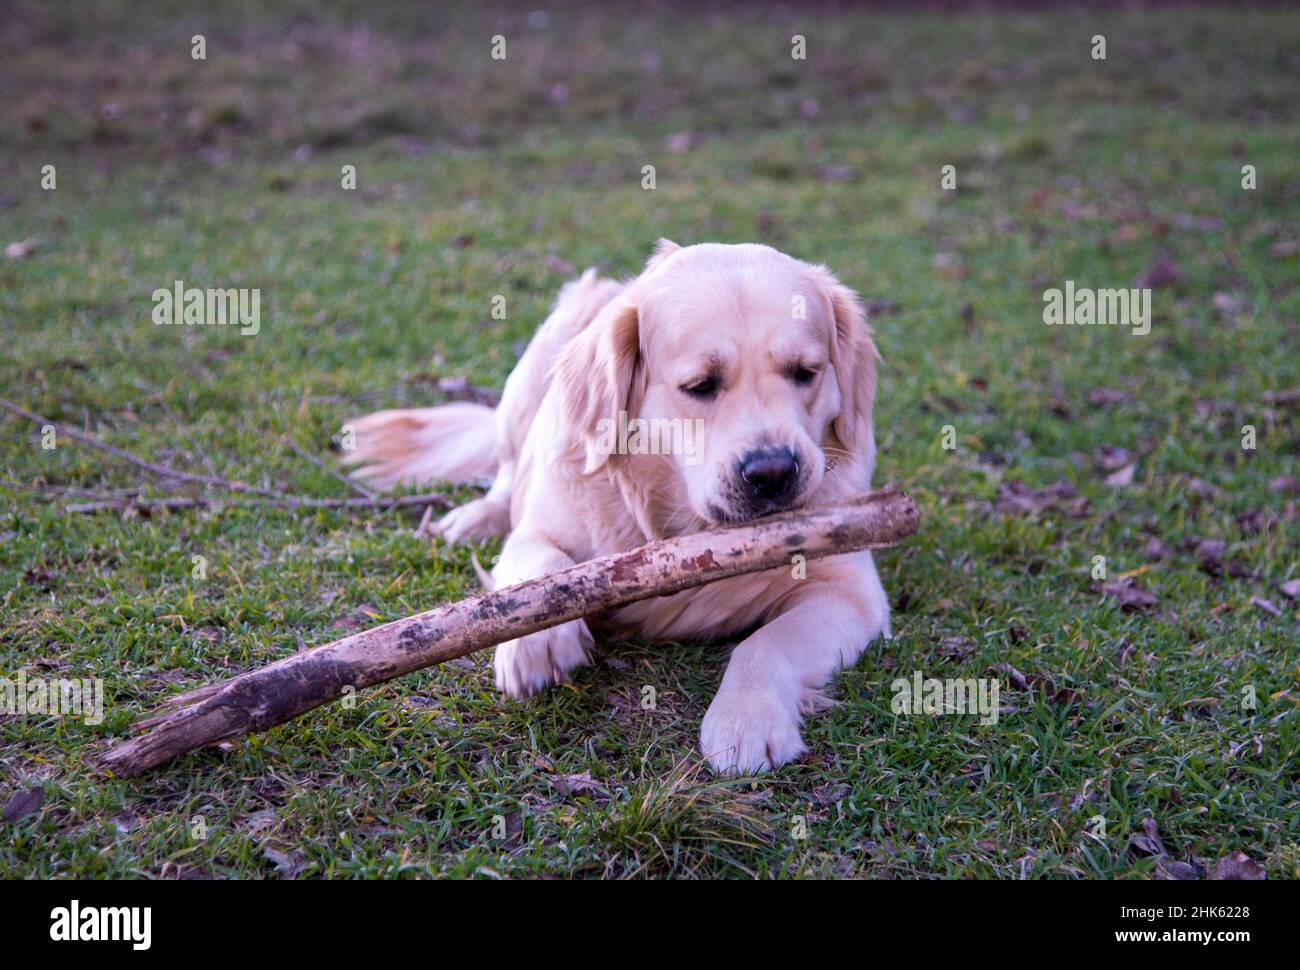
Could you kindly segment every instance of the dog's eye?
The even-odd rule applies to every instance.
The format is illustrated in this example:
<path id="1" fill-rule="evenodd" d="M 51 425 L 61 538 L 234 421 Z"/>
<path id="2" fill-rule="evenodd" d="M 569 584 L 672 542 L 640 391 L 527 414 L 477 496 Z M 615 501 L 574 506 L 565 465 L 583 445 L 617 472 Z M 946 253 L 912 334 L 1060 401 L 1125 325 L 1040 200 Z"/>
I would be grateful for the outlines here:
<path id="1" fill-rule="evenodd" d="M 687 395 L 702 399 L 709 399 L 715 397 L 719 389 L 718 379 L 711 375 L 693 383 L 682 385 L 680 389 Z"/>
<path id="2" fill-rule="evenodd" d="M 789 370 L 789 378 L 797 384 L 805 386 L 811 384 L 817 375 L 817 371 L 801 365 Z"/>

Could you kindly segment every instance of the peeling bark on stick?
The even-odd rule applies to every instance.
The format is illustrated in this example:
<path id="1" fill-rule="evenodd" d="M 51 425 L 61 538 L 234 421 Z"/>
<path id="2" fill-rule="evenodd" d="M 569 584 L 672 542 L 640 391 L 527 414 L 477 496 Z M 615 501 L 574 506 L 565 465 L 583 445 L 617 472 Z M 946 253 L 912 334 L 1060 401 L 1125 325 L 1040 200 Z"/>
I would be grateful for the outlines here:
<path id="1" fill-rule="evenodd" d="M 871 492 L 834 506 L 788 512 L 740 525 L 656 541 L 625 553 L 589 560 L 540 578 L 486 592 L 301 652 L 261 668 L 172 698 L 160 713 L 136 726 L 147 732 L 111 747 L 101 763 L 122 777 L 137 774 L 175 757 L 220 740 L 267 729 L 343 696 L 346 688 L 358 690 L 533 632 L 639 600 L 665 595 L 731 576 L 787 565 L 796 554 L 810 559 L 897 543 L 917 530 L 919 515 L 914 502 L 898 489 Z"/>

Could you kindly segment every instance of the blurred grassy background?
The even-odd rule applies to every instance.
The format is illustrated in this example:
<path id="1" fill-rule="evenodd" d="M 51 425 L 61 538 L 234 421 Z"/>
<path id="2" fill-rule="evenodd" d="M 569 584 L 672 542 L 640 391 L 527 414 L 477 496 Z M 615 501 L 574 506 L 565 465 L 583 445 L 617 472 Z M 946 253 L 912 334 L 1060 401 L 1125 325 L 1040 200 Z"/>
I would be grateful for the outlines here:
<path id="1" fill-rule="evenodd" d="M 0 673 L 105 677 L 112 701 L 106 724 L 0 715 L 0 798 L 41 786 L 45 804 L 0 829 L 4 875 L 758 875 L 1151 876 L 1176 859 L 1203 873 L 1238 849 L 1276 875 L 1297 875 L 1296 604 L 1279 587 L 1297 578 L 1296 385 L 1300 15 L 1287 7 L 1053 8 L 1041 11 L 748 6 L 285 4 L 13 5 L 0 26 L 0 243 L 24 242 L 26 255 L 0 260 L 3 396 L 160 461 L 318 496 L 346 489 L 297 452 L 320 455 L 346 418 L 378 407 L 435 401 L 445 376 L 498 388 L 562 282 L 587 265 L 632 274 L 657 238 L 765 242 L 830 266 L 869 300 L 884 360 L 878 416 L 881 480 L 901 481 L 923 504 L 924 535 L 879 557 L 898 635 L 841 678 L 841 706 L 809 724 L 810 758 L 755 783 L 712 784 L 688 763 L 726 655 L 714 647 L 615 645 L 571 687 L 522 706 L 495 698 L 486 656 L 367 693 L 355 710 L 330 710 L 128 784 L 93 774 L 90 759 L 160 696 L 473 590 L 468 554 L 410 537 L 418 511 L 342 514 L 230 508 L 164 515 L 67 515 L 68 490 L 139 489 L 139 474 L 74 444 L 42 451 L 36 426 L 0 416 Z M 1012 711 L 987 728 L 965 718 L 895 719 L 888 684 L 917 668 L 932 676 L 1000 677 Z M 1096 287 L 1155 284 L 1153 333 L 1043 327 L 1042 291 L 1068 279 Z M 149 293 L 173 282 L 262 289 L 262 333 L 153 327 Z M 1123 609 L 1089 575 L 1095 555 L 1157 597 L 1154 608 Z M 1129 843 L 1146 817 L 1156 819 L 1168 860 Z M 1019 492 L 1066 480 L 1076 499 Z M 656 685 L 660 709 L 640 711 L 640 685 Z M 955 165 L 959 191 L 940 190 L 939 168 Z M 1241 190 L 1242 165 L 1257 166 L 1259 190 Z M 357 166 L 358 190 L 340 189 L 341 166 Z M 1020 691 L 1010 666 L 1051 689 Z M 791 35 L 807 37 L 807 61 L 790 59 Z M 58 168 L 58 190 L 39 188 L 44 164 Z M 493 34 L 507 37 L 506 61 L 488 57 Z M 508 320 L 490 318 L 494 294 L 507 296 Z M 190 577 L 193 554 L 208 557 L 208 579 Z M 1096 33 L 1107 36 L 1106 61 L 1088 57 Z M 644 164 L 656 165 L 658 189 L 640 189 Z M 190 59 L 193 34 L 205 35 L 207 60 Z M 1242 425 L 1257 427 L 1258 448 L 1241 449 Z M 1083 831 L 1097 814 L 1108 821 L 1104 839 Z M 1128 486 L 1105 478 L 1132 464 Z M 960 447 L 939 447 L 948 424 Z"/>

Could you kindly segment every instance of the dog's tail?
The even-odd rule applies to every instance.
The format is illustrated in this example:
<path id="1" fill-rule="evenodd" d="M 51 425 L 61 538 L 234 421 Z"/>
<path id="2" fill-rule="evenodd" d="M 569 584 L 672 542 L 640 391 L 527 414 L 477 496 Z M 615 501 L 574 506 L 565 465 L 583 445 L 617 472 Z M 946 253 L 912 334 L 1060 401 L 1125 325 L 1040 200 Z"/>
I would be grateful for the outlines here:
<path id="1" fill-rule="evenodd" d="M 342 463 L 363 465 L 352 474 L 380 488 L 389 489 L 402 485 L 424 486 L 434 482 L 469 483 L 489 479 L 496 473 L 498 462 L 495 411 L 481 404 L 461 402 L 432 408 L 385 410 L 351 421 L 344 428 Z"/>

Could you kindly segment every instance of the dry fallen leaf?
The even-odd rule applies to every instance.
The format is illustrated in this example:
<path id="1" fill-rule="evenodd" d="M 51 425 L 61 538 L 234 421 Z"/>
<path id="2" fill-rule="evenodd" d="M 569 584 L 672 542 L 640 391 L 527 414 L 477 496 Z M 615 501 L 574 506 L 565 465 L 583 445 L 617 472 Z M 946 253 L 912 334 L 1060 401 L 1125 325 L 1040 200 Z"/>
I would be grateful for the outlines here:
<path id="1" fill-rule="evenodd" d="M 670 134 L 665 139 L 664 143 L 669 152 L 679 154 L 688 151 L 698 146 L 703 140 L 701 134 L 691 131 L 683 131 Z"/>
<path id="2" fill-rule="evenodd" d="M 1256 535 L 1275 526 L 1279 521 L 1277 513 L 1273 509 L 1259 508 L 1247 508 L 1235 515 L 1236 520 L 1242 531 L 1247 534 Z"/>
<path id="3" fill-rule="evenodd" d="M 1133 835 L 1130 840 L 1130 846 L 1140 855 L 1151 857 L 1164 858 L 1167 854 L 1158 833 L 1156 822 L 1152 817 L 1144 818 L 1141 824 L 1142 832 Z"/>
<path id="4" fill-rule="evenodd" d="M 1250 568 L 1241 560 L 1236 558 L 1224 559 L 1227 549 L 1227 543 L 1221 540 L 1206 539 L 1199 542 L 1195 549 L 1195 554 L 1201 570 L 1212 576 L 1227 575 L 1236 578 L 1252 576 Z"/>
<path id="5" fill-rule="evenodd" d="M 868 296 L 862 300 L 862 307 L 866 312 L 868 317 L 892 316 L 901 308 L 892 300 L 876 298 L 876 296 Z"/>
<path id="6" fill-rule="evenodd" d="M 1094 406 L 1105 407 L 1125 402 L 1129 399 L 1130 395 L 1123 391 L 1106 387 L 1097 387 L 1089 391 L 1088 398 L 1089 403 Z"/>
<path id="7" fill-rule="evenodd" d="M 1125 448 L 1103 444 L 1097 449 L 1094 459 L 1098 467 L 1103 471 L 1112 472 L 1132 463 L 1131 453 Z"/>
<path id="8" fill-rule="evenodd" d="M 1109 240 L 1112 245 L 1127 245 L 1141 238 L 1142 228 L 1138 225 L 1134 223 L 1126 223 L 1117 229 L 1110 235 Z"/>
<path id="9" fill-rule="evenodd" d="M 1121 582 L 1100 584 L 1100 589 L 1102 593 L 1116 600 L 1124 611 L 1132 612 L 1151 611 L 1159 604 L 1156 596 L 1140 588 L 1131 580 L 1126 580 Z"/>
<path id="10" fill-rule="evenodd" d="M 1263 396 L 1266 402 L 1287 407 L 1300 407 L 1300 387 L 1282 391 L 1270 392 L 1265 392 Z"/>
<path id="11" fill-rule="evenodd" d="M 13 242 L 7 245 L 5 251 L 6 256 L 11 259 L 22 259 L 31 255 L 37 249 L 37 241 L 34 239 L 27 239 L 21 241 Z"/>
<path id="12" fill-rule="evenodd" d="M 244 829 L 251 834 L 256 834 L 279 823 L 279 813 L 273 809 L 264 809 L 250 815 L 240 823 L 240 827 Z"/>
<path id="13" fill-rule="evenodd" d="M 1025 675 L 1009 664 L 1003 663 L 995 664 L 993 669 L 998 672 L 1006 674 L 1014 686 L 1021 690 L 1027 690 L 1029 685 Z"/>
<path id="14" fill-rule="evenodd" d="M 584 791 L 605 791 L 604 787 L 593 780 L 589 770 L 578 774 L 564 775 L 551 775 L 547 778 L 561 795 L 580 793 Z"/>
<path id="15" fill-rule="evenodd" d="M 1210 873 L 1208 878 L 1212 880 L 1266 880 L 1266 874 L 1263 868 L 1254 862 L 1240 850 L 1218 861 Z"/>
<path id="16" fill-rule="evenodd" d="M 489 407 L 495 407 L 499 402 L 499 395 L 493 389 L 472 385 L 464 375 L 456 375 L 441 378 L 437 380 L 438 390 L 452 399 L 470 401 L 483 404 Z"/>
<path id="17" fill-rule="evenodd" d="M 933 264 L 939 270 L 940 276 L 946 279 L 961 279 L 969 274 L 969 269 L 961 263 L 959 255 L 950 251 L 940 251 L 933 257 Z"/>
<path id="18" fill-rule="evenodd" d="M 3 814 L 4 822 L 14 822 L 33 814 L 39 810 L 45 799 L 45 791 L 43 787 L 37 786 L 15 793 L 9 800 L 5 806 Z"/>
<path id="19" fill-rule="evenodd" d="M 818 171 L 818 176 L 822 181 L 831 182 L 851 182 L 859 180 L 860 176 L 859 170 L 851 166 L 833 163 L 822 166 Z"/>
<path id="20" fill-rule="evenodd" d="M 1121 640 L 1117 646 L 1115 652 L 1116 662 L 1121 666 L 1125 665 L 1135 652 L 1135 648 L 1133 644 L 1126 640 Z"/>
<path id="21" fill-rule="evenodd" d="M 852 787 L 846 784 L 828 784 L 819 787 L 812 792 L 812 802 L 819 807 L 826 807 L 841 801 L 852 793 Z"/>
<path id="22" fill-rule="evenodd" d="M 544 258 L 544 263 L 547 267 L 555 272 L 565 276 L 572 275 L 575 271 L 573 264 L 564 259 L 553 254 L 549 254 Z"/>
<path id="23" fill-rule="evenodd" d="M 1099 801 L 1100 796 L 1099 792 L 1092 790 L 1094 779 L 1088 777 L 1084 782 L 1080 791 L 1072 794 L 1067 804 L 1070 809 L 1077 811 L 1087 803 Z"/>
<path id="24" fill-rule="evenodd" d="M 1214 294 L 1212 298 L 1212 303 L 1216 310 L 1226 314 L 1234 313 L 1238 307 L 1238 300 L 1230 294 L 1220 291 Z"/>
<path id="25" fill-rule="evenodd" d="M 1013 479 L 1000 484 L 995 510 L 1002 514 L 1025 514 L 1060 506 L 1070 514 L 1080 514 L 1086 501 L 1077 497 L 1077 493 L 1072 483 L 1063 479 L 1046 487 L 1035 489 L 1028 486 L 1021 480 Z"/>
<path id="26" fill-rule="evenodd" d="M 892 315 L 898 313 L 900 309 L 898 304 L 888 299 L 872 298 L 867 298 L 862 301 L 863 309 L 869 317 L 880 317 Z"/>
<path id="27" fill-rule="evenodd" d="M 1281 616 L 1282 612 L 1280 608 L 1270 600 L 1257 596 L 1252 596 L 1250 601 L 1252 605 L 1274 616 Z"/>
<path id="28" fill-rule="evenodd" d="M 1171 285 L 1179 281 L 1182 277 L 1182 273 L 1176 261 L 1170 255 L 1162 254 L 1155 259 L 1147 268 L 1136 276 L 1133 281 L 1134 286 L 1141 288 L 1159 288 Z"/>
<path id="29" fill-rule="evenodd" d="M 1282 593 L 1289 598 L 1294 599 L 1300 599 L 1300 579 L 1295 579 L 1279 585 L 1279 587 Z"/>
<path id="30" fill-rule="evenodd" d="M 1106 477 L 1105 481 L 1108 486 L 1115 487 L 1125 487 L 1131 485 L 1133 480 L 1136 467 L 1136 463 L 1132 463 L 1124 466 Z"/>
<path id="31" fill-rule="evenodd" d="M 1052 676 L 1035 673 L 1024 674 L 1009 664 L 999 662 L 992 669 L 1007 676 L 1014 687 L 1020 690 L 1030 691 L 1041 688 L 1048 700 L 1054 704 L 1069 704 L 1078 699 L 1079 693 L 1076 689 L 1069 687 L 1058 687 Z"/>
<path id="32" fill-rule="evenodd" d="M 1300 478 L 1290 474 L 1278 476 L 1269 482 L 1269 487 L 1271 491 L 1287 494 L 1300 494 Z"/>
<path id="33" fill-rule="evenodd" d="M 1165 558 L 1168 554 L 1168 548 L 1163 541 L 1156 537 L 1152 537 L 1144 544 L 1144 552 L 1147 557 L 1152 560 L 1160 560 Z"/>
<path id="34" fill-rule="evenodd" d="M 976 643 L 972 638 L 963 636 L 951 636 L 941 639 L 939 646 L 939 651 L 942 656 L 960 661 L 965 660 L 975 649 Z"/>
<path id="35" fill-rule="evenodd" d="M 268 845 L 263 847 L 264 856 L 275 864 L 277 874 L 285 879 L 295 879 L 300 872 L 305 868 L 307 861 L 305 853 L 300 849 L 292 849 L 286 853 L 272 846 Z"/>
<path id="36" fill-rule="evenodd" d="M 1224 494 L 1222 489 L 1200 478 L 1193 477 L 1187 481 L 1187 490 L 1193 494 L 1203 498 L 1210 498 L 1219 497 Z"/>
<path id="37" fill-rule="evenodd" d="M 376 607 L 367 603 L 363 603 L 348 613 L 335 619 L 330 625 L 330 629 L 356 629 L 375 625 L 380 615 Z"/>
<path id="38" fill-rule="evenodd" d="M 1154 879 L 1169 881 L 1184 881 L 1199 880 L 1201 876 L 1198 868 L 1188 863 L 1164 860 L 1157 862 L 1154 874 Z"/>

